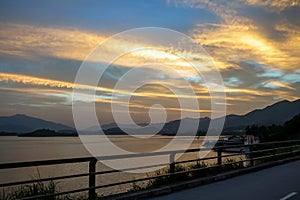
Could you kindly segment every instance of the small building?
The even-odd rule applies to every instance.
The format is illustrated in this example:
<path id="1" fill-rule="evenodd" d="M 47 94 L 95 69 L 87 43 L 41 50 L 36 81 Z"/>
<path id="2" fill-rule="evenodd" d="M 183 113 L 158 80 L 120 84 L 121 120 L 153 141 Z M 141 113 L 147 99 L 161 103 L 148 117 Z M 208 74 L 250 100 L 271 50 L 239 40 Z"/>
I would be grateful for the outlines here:
<path id="1" fill-rule="evenodd" d="M 244 145 L 257 144 L 261 143 L 260 142 L 260 138 L 257 136 L 250 135 L 246 135 L 244 138 Z"/>

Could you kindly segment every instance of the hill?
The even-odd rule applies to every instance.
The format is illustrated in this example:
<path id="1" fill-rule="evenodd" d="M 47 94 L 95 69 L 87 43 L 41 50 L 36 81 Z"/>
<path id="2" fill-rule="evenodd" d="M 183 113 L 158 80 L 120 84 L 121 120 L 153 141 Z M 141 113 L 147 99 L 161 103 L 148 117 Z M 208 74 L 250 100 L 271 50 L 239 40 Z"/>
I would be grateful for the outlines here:
<path id="1" fill-rule="evenodd" d="M 254 110 L 244 115 L 229 115 L 225 116 L 225 122 L 223 132 L 222 134 L 238 132 L 244 132 L 245 128 L 254 124 L 257 125 L 262 125 L 266 126 L 274 124 L 279 125 L 283 125 L 288 120 L 300 113 L 300 100 L 290 101 L 284 100 L 261 109 Z M 0 117 L 0 135 L 10 135 L 14 133 L 27 133 L 42 129 L 48 129 L 56 131 L 65 130 L 74 131 L 74 129 L 65 125 L 33 117 L 18 114 L 13 116 L 5 117 Z M 193 127 L 198 119 L 188 118 L 183 118 L 185 119 L 171 121 L 163 125 L 158 123 L 151 126 L 146 126 L 146 124 L 139 124 L 144 127 L 140 134 L 149 134 L 156 133 L 164 135 L 173 135 L 176 133 L 181 122 L 186 122 L 187 127 Z M 211 120 L 219 120 L 224 119 L 224 118 L 213 119 L 207 118 L 200 118 L 198 130 L 198 135 L 205 135 Z M 125 134 L 115 123 L 102 126 L 106 134 L 111 135 L 120 135 Z M 97 133 L 97 126 L 84 130 L 88 134 Z M 136 130 L 132 129 L 130 125 L 125 125 L 127 132 L 138 134 Z M 186 130 L 186 135 L 192 134 L 191 133 L 192 128 L 190 130 Z M 163 126 L 163 129 L 159 129 Z"/>
<path id="2" fill-rule="evenodd" d="M 53 137 L 51 136 L 59 137 L 63 137 L 78 136 L 76 132 L 77 131 L 56 131 L 48 129 L 40 129 L 32 132 L 26 133 L 18 134 L 19 137 Z"/>
<path id="3" fill-rule="evenodd" d="M 73 130 L 75 129 L 62 124 L 49 121 L 48 121 L 34 117 L 27 116 L 27 115 L 18 114 L 16 115 L 10 116 L 0 117 L 0 131 L 8 133 L 25 133 L 34 131 L 40 129 L 49 129 L 57 131 L 62 130 Z"/>
<path id="4" fill-rule="evenodd" d="M 282 101 L 281 101 L 262 109 L 257 109 L 248 113 L 244 115 L 230 115 L 226 116 L 226 119 L 224 127 L 226 129 L 235 128 L 239 127 L 244 128 L 249 125 L 255 124 L 258 125 L 269 125 L 276 124 L 281 125 L 286 121 L 290 119 L 296 115 L 300 113 L 300 100 L 292 101 L 292 102 L 286 100 Z"/>
<path id="5" fill-rule="evenodd" d="M 274 104 L 261 109 L 257 109 L 250 112 L 244 115 L 229 115 L 225 116 L 225 121 L 223 130 L 223 134 L 229 133 L 240 132 L 244 132 L 245 128 L 250 125 L 256 124 L 257 125 L 270 125 L 274 124 L 281 125 L 286 121 L 290 119 L 296 115 L 300 113 L 300 99 L 292 102 L 286 100 L 278 102 Z M 165 124 L 161 131 L 159 133 L 163 135 L 174 135 L 177 131 L 180 123 L 184 121 L 190 129 L 186 130 L 187 135 L 191 134 L 192 128 L 198 119 L 188 118 L 183 118 L 185 119 L 171 121 Z M 224 119 L 224 117 L 215 119 L 211 119 L 206 117 L 207 118 L 200 118 L 198 128 L 198 135 L 205 135 L 211 121 L 212 120 L 216 120 L 216 121 Z M 105 132 L 107 134 L 124 134 L 124 132 L 117 127 L 110 126 Z M 159 124 L 155 124 L 151 127 L 147 128 L 148 132 L 156 132 Z M 128 124 L 127 129 L 131 132 Z M 136 131 L 132 129 L 132 132 Z"/>
<path id="6" fill-rule="evenodd" d="M 273 141 L 278 140 L 293 140 L 300 139 L 300 114 L 298 114 L 291 119 L 287 121 L 282 125 L 261 126 L 255 125 L 250 126 L 246 128 L 246 134 L 252 135 L 259 136 L 263 142 Z"/>

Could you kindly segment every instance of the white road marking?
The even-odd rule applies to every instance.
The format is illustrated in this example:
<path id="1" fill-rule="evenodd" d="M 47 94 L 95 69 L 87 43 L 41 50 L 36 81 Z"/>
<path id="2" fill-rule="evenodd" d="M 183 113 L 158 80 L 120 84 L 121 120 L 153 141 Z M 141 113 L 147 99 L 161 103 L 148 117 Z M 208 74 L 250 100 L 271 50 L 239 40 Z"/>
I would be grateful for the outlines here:
<path id="1" fill-rule="evenodd" d="M 298 193 L 296 192 L 291 192 L 291 193 L 279 199 L 282 200 L 286 200 L 296 195 Z"/>

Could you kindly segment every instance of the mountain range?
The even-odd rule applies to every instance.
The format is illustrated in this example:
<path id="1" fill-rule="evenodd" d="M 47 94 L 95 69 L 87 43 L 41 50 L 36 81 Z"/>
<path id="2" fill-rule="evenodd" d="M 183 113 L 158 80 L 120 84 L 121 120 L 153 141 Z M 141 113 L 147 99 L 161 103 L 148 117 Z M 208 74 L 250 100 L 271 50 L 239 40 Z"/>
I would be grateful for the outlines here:
<path id="1" fill-rule="evenodd" d="M 226 119 L 224 127 L 226 129 L 234 128 L 239 127 L 246 127 L 246 126 L 255 124 L 258 125 L 269 125 L 276 124 L 281 125 L 288 120 L 292 119 L 294 116 L 300 113 L 300 99 L 299 99 L 295 101 L 288 101 L 286 100 L 278 102 L 263 109 L 257 109 L 250 112 L 244 115 L 230 115 L 226 116 Z"/>
<path id="2" fill-rule="evenodd" d="M 294 117 L 296 115 L 300 113 L 300 98 L 299 100 L 293 101 L 284 100 L 276 103 L 272 105 L 266 107 L 262 109 L 257 109 L 250 112 L 244 115 L 233 115 L 233 114 L 225 116 L 225 121 L 223 129 L 223 133 L 230 132 L 240 132 L 244 131 L 246 127 L 254 124 L 259 125 L 270 125 L 275 124 L 280 125 Z M 177 131 L 180 124 L 182 122 L 186 123 L 187 128 L 189 124 L 194 124 L 197 119 L 189 118 L 183 118 L 185 119 L 171 121 L 165 124 L 162 129 L 158 133 L 165 135 L 174 135 Z M 211 119 L 206 117 L 207 118 L 200 118 L 199 122 L 198 131 L 199 134 L 205 134 L 208 128 L 211 121 L 215 121 L 216 122 L 224 119 L 224 117 L 219 118 L 215 119 Z M 157 132 L 157 128 L 161 124 L 155 124 L 150 127 L 146 127 L 142 134 Z M 106 133 L 111 134 L 124 134 L 124 132 L 118 127 L 106 129 Z M 186 130 L 187 134 L 193 129 L 190 126 L 190 130 L 188 129 Z M 130 131 L 126 126 L 127 132 L 134 132 L 134 130 Z"/>
<path id="3" fill-rule="evenodd" d="M 225 123 L 224 126 L 223 132 L 239 132 L 244 130 L 247 126 L 255 124 L 262 125 L 282 124 L 296 115 L 300 113 L 300 99 L 295 101 L 289 101 L 285 100 L 266 107 L 262 109 L 256 109 L 244 115 L 233 115 L 233 114 L 225 116 Z M 0 117 L 0 132 L 17 133 L 25 133 L 34 131 L 40 129 L 48 129 L 57 131 L 66 130 L 74 130 L 74 128 L 58 123 L 48 121 L 34 117 L 29 117 L 31 116 L 16 114 L 18 115 Z M 181 122 L 185 122 L 187 125 L 192 124 L 199 119 L 187 118 L 183 118 L 185 119 L 170 121 L 163 125 L 158 123 L 150 126 L 144 126 L 147 124 L 139 124 L 146 127 L 138 132 L 144 134 L 156 132 L 160 134 L 169 135 L 176 133 Z M 224 118 L 211 119 L 209 118 L 200 118 L 199 123 L 198 132 L 205 134 L 211 121 L 214 120 L 223 120 Z M 102 126 L 106 134 L 125 134 L 115 123 Z M 96 127 L 92 127 L 86 131 L 90 133 L 96 132 Z M 130 125 L 126 125 L 127 131 L 135 133 L 134 129 L 130 129 Z M 161 131 L 159 127 L 163 127 Z"/>
<path id="4" fill-rule="evenodd" d="M 62 130 L 74 130 L 74 128 L 58 123 L 53 122 L 44 120 L 39 118 L 33 117 L 28 116 L 23 114 L 16 114 L 18 115 L 0 117 L 0 132 L 17 133 L 22 133 L 31 132 L 40 129 L 49 129 L 57 131 Z"/>

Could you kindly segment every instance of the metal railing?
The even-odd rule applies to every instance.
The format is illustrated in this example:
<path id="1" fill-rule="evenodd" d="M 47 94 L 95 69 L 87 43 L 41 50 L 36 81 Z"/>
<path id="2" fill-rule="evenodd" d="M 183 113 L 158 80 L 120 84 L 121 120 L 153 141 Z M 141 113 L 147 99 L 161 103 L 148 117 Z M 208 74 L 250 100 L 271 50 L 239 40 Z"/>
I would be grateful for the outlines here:
<path id="1" fill-rule="evenodd" d="M 230 164 L 242 163 L 246 167 L 255 165 L 266 160 L 280 159 L 283 157 L 292 157 L 300 154 L 300 140 L 289 140 L 291 141 L 272 142 L 248 145 L 235 145 L 215 147 L 213 150 L 217 152 L 217 156 L 213 156 L 199 159 L 192 159 L 179 161 L 175 161 L 176 154 L 182 154 L 209 150 L 212 148 L 196 148 L 184 150 L 167 151 L 136 154 L 119 155 L 98 157 L 99 158 L 91 157 L 72 158 L 24 162 L 8 163 L 4 163 L 0 164 L 0 169 L 10 169 L 32 167 L 57 165 L 75 163 L 89 163 L 89 169 L 87 173 L 82 173 L 70 175 L 50 177 L 51 178 L 40 178 L 31 180 L 3 183 L 0 184 L 0 188 L 29 184 L 40 182 L 53 181 L 83 177 L 89 177 L 88 187 L 49 194 L 22 198 L 23 200 L 34 199 L 39 199 L 81 192 L 88 191 L 88 196 L 90 200 L 94 200 L 97 198 L 96 191 L 97 189 L 133 183 L 141 182 L 159 178 L 174 176 L 196 172 L 198 172 L 202 170 L 216 168 L 217 172 L 221 172 L 223 167 Z M 98 160 L 107 160 L 124 159 L 136 157 L 146 157 L 157 156 L 160 155 L 169 155 L 169 163 L 164 163 L 146 166 L 143 168 L 150 168 L 169 165 L 169 173 L 155 176 L 123 181 L 101 185 L 96 185 L 96 176 L 99 175 L 117 173 L 117 172 L 134 170 L 138 168 L 129 168 L 121 170 L 116 170 L 114 169 L 102 171 L 96 171 L 96 165 Z M 176 165 L 197 162 L 204 162 L 208 160 L 216 160 L 216 164 L 208 167 L 196 169 L 192 169 L 185 171 L 176 171 Z M 235 156 L 243 156 L 247 157 L 245 159 L 228 163 L 223 163 L 223 158 L 227 158 Z M 223 155 L 223 153 L 228 151 L 232 153 Z"/>

